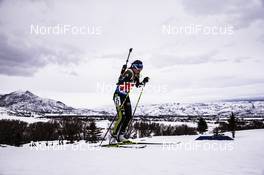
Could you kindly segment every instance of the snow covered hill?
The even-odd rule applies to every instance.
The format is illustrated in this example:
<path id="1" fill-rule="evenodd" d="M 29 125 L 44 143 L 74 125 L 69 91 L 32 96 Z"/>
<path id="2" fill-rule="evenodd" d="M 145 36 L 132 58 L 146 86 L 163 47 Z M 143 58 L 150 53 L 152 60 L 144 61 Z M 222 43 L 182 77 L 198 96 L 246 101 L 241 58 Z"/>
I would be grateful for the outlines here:
<path id="1" fill-rule="evenodd" d="M 2 109 L 6 108 L 9 114 L 18 115 L 24 115 L 29 114 L 29 116 L 33 115 L 33 116 L 41 114 L 76 114 L 81 115 L 79 114 L 86 115 L 101 115 L 106 113 L 103 111 L 99 111 L 87 109 L 76 109 L 72 107 L 68 106 L 61 102 L 50 99 L 42 98 L 28 91 L 16 91 L 11 93 L 0 96 L 0 107 L 2 107 Z"/>
<path id="2" fill-rule="evenodd" d="M 5 107 L 11 110 L 23 112 L 23 111 L 30 112 L 42 113 L 46 113 L 57 112 L 55 113 L 64 112 L 69 112 L 73 110 L 75 108 L 70 107 L 59 101 L 52 100 L 39 97 L 28 91 L 16 91 L 9 94 L 3 95 L 0 98 L 0 105 L 1 107 Z"/>
<path id="3" fill-rule="evenodd" d="M 238 116 L 264 116 L 264 102 L 262 101 L 253 101 L 255 102 L 247 101 L 237 101 L 233 102 L 222 102 L 200 103 L 174 103 L 160 104 L 156 104 L 145 106 L 140 106 L 138 111 L 137 114 L 144 115 L 154 116 L 163 115 L 193 116 L 201 115 L 214 116 L 229 116 L 231 112 L 233 112 Z"/>

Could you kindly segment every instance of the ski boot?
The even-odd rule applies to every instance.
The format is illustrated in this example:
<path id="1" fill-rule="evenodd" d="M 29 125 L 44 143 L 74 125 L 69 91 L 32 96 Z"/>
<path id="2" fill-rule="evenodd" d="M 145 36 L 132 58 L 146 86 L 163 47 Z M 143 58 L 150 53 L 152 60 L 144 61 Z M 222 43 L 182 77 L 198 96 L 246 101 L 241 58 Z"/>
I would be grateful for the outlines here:
<path id="1" fill-rule="evenodd" d="M 109 144 L 114 144 L 118 143 L 118 136 L 113 134 L 114 133 L 110 132 L 109 139 Z"/>

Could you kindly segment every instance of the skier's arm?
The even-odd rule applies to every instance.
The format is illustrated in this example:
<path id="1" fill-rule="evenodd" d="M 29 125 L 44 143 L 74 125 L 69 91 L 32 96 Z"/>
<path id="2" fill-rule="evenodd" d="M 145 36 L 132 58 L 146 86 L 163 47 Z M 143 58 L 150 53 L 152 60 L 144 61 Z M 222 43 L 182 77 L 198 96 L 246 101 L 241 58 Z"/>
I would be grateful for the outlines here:
<path id="1" fill-rule="evenodd" d="M 149 80 L 149 77 L 145 77 L 142 82 L 140 82 L 138 77 L 136 80 L 136 87 L 139 87 L 146 84 Z"/>

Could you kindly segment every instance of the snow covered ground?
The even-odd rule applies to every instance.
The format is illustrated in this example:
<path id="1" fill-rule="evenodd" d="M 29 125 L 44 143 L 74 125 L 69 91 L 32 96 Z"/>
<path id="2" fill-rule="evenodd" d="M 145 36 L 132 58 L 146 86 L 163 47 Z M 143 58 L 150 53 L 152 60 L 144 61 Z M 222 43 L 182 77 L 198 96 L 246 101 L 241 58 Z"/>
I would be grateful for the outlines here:
<path id="1" fill-rule="evenodd" d="M 41 122 L 47 122 L 50 120 L 45 118 L 28 117 L 21 117 L 5 114 L 0 114 L 0 120 L 5 119 L 14 120 L 18 120 L 23 121 L 28 123 Z"/>
<path id="2" fill-rule="evenodd" d="M 10 114 L 7 113 L 11 111 L 6 108 L 2 107 L 0 107 L 0 120 L 5 119 L 14 120 L 18 120 L 23 121 L 28 123 L 41 122 L 46 122 L 50 120 L 45 118 L 29 117 L 23 117 Z"/>
<path id="3" fill-rule="evenodd" d="M 49 120 L 50 119 L 42 118 L 26 117 L 21 117 L 6 115 L 0 115 L 0 120 L 2 119 L 17 120 L 23 121 L 28 123 L 43 122 L 48 122 Z"/>
<path id="4" fill-rule="evenodd" d="M 76 144 L 72 144 L 60 146 L 56 145 L 46 147 L 43 143 L 34 148 L 27 145 L 23 147 L 0 147 L 0 174 L 3 175 L 62 175 L 84 174 L 94 175 L 98 174 L 131 175 L 144 175 L 149 174 L 153 175 L 168 174 L 174 174 L 217 175 L 223 174 L 228 175 L 264 175 L 264 136 L 264 129 L 256 130 L 241 131 L 237 132 L 235 141 L 193 141 L 197 136 L 179 136 L 161 137 L 145 138 L 140 140 L 151 142 L 181 142 L 180 144 L 174 145 L 149 145 L 145 148 L 141 149 L 115 148 L 109 148 L 93 147 L 93 145 L 80 142 Z"/>
<path id="5" fill-rule="evenodd" d="M 41 122 L 45 122 L 49 121 L 49 119 L 43 118 L 27 117 L 20 117 L 8 115 L 1 114 L 3 115 L 0 114 L 0 120 L 2 119 L 17 120 L 23 121 L 29 123 Z"/>

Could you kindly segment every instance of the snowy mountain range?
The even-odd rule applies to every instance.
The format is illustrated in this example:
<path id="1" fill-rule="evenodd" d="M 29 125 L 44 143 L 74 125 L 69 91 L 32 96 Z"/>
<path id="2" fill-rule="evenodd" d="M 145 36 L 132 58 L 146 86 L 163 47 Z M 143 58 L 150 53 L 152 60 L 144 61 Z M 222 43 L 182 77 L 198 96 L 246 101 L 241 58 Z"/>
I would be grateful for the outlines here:
<path id="1" fill-rule="evenodd" d="M 264 102 L 262 101 L 257 101 L 253 102 L 249 101 L 243 101 L 229 102 L 224 101 L 220 102 L 200 103 L 175 103 L 161 104 L 157 104 L 146 106 L 140 106 L 138 112 L 144 115 L 156 116 L 157 115 L 167 115 L 192 116 L 229 116 L 232 112 L 238 116 L 250 117 L 253 116 L 264 116 Z"/>
<path id="2" fill-rule="evenodd" d="M 62 102 L 49 99 L 41 98 L 28 91 L 16 91 L 9 94 L 4 95 L 0 96 L 0 106 L 9 108 L 10 110 L 19 111 L 27 111 L 44 113 L 61 112 L 68 112 L 73 110 L 73 108 L 67 106 L 63 103 Z"/>
<path id="3" fill-rule="evenodd" d="M 63 103 L 62 102 L 50 99 L 42 98 L 28 91 L 16 91 L 11 93 L 3 95 L 0 95 L 0 107 L 5 108 L 14 113 L 22 113 L 27 114 L 25 113 L 38 114 L 68 114 L 89 115 L 99 115 L 106 114 L 102 111 L 99 111 L 87 109 L 76 109 L 72 107 L 68 106 Z"/>
<path id="4" fill-rule="evenodd" d="M 166 115 L 173 116 L 202 116 L 200 115 L 209 116 L 228 116 L 232 111 L 239 116 L 251 117 L 252 116 L 264 116 L 264 103 L 263 99 L 236 99 L 234 100 L 230 100 L 214 102 L 206 103 L 171 103 L 161 104 L 143 105 L 139 106 L 136 115 L 151 116 L 162 116 Z M 111 115 L 115 115 L 115 110 L 113 106 L 106 107 L 102 108 L 92 109 L 78 109 L 68 106 L 61 102 L 50 99 L 42 98 L 28 91 L 17 91 L 4 95 L 0 95 L 0 106 L 2 109 L 4 108 L 15 113 L 28 113 L 42 115 L 46 114 L 75 115 L 100 115 L 100 116 L 104 115 L 108 116 Z"/>

